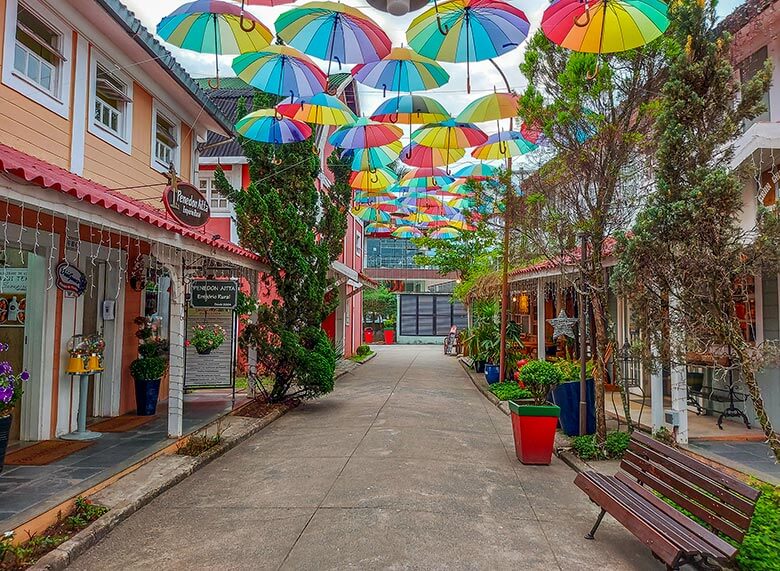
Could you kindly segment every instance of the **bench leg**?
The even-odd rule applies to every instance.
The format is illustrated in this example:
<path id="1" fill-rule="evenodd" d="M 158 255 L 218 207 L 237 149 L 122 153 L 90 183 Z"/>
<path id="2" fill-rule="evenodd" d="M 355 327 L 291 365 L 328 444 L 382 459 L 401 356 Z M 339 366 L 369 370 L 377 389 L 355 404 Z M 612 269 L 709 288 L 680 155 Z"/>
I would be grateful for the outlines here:
<path id="1" fill-rule="evenodd" d="M 588 534 L 585 535 L 585 538 L 591 540 L 595 539 L 595 534 L 598 528 L 601 523 L 606 512 L 602 509 L 593 527 Z"/>

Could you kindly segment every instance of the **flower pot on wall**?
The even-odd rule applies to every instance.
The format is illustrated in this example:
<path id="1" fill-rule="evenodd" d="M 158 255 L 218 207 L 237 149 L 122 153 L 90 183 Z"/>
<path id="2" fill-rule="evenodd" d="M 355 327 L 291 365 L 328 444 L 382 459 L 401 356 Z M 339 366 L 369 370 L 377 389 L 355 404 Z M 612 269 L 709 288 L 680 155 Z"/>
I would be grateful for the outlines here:
<path id="1" fill-rule="evenodd" d="M 552 405 L 521 405 L 513 401 L 509 401 L 514 440 L 517 458 L 524 464 L 541 465 L 549 465 L 551 461 L 554 445 L 555 434 L 560 413 L 560 407 Z"/>
<path id="2" fill-rule="evenodd" d="M 560 425 L 565 434 L 569 436 L 579 436 L 579 415 L 580 381 L 559 384 L 552 392 L 552 402 L 560 407 Z M 596 429 L 595 408 L 595 391 L 594 378 L 586 379 L 586 393 L 587 415 L 586 434 L 594 434 Z"/>
<path id="3" fill-rule="evenodd" d="M 383 330 L 384 342 L 386 345 L 390 345 L 394 343 L 394 330 L 388 329 Z"/>
<path id="4" fill-rule="evenodd" d="M 152 380 L 141 380 L 135 379 L 135 391 L 137 408 L 135 413 L 139 416 L 151 416 L 156 414 L 156 409 L 159 395 L 160 379 Z"/>
<path id="5" fill-rule="evenodd" d="M 493 384 L 499 382 L 500 378 L 500 369 L 499 365 L 489 363 L 484 365 L 484 371 L 486 379 L 489 384 Z"/>
<path id="6" fill-rule="evenodd" d="M 12 418 L 9 414 L 8 416 L 0 417 L 0 473 L 2 473 L 4 464 L 4 460 L 10 435 L 10 430 L 12 422 Z"/>

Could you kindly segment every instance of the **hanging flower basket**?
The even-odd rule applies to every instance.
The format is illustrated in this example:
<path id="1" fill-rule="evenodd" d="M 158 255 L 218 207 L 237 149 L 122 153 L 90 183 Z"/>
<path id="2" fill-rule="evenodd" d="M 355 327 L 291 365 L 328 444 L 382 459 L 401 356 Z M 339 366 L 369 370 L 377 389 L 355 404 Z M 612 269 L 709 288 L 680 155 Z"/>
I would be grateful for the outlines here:
<path id="1" fill-rule="evenodd" d="M 208 355 L 224 343 L 226 336 L 226 331 L 219 325 L 213 324 L 211 325 L 198 325 L 193 327 L 191 336 L 186 344 L 195 348 L 196 352 L 201 355 Z"/>

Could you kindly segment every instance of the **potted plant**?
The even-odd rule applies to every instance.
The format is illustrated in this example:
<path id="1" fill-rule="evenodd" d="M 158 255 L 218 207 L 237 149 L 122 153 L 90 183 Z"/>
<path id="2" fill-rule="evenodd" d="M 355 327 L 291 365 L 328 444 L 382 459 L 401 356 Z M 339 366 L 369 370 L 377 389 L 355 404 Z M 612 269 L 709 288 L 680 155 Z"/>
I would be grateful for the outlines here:
<path id="1" fill-rule="evenodd" d="M 26 370 L 16 374 L 8 361 L 2 361 L 0 364 L 0 473 L 2 472 L 6 450 L 10 436 L 10 432 L 12 421 L 12 413 L 15 406 L 21 399 L 23 392 L 23 384 L 29 380 L 29 374 Z M 0 343 L 0 352 L 8 351 L 9 345 L 5 343 Z"/>
<path id="2" fill-rule="evenodd" d="M 554 444 L 555 433 L 560 413 L 559 406 L 547 404 L 547 394 L 562 381 L 561 371 L 551 362 L 535 360 L 524 365 L 520 370 L 520 379 L 526 388 L 533 395 L 534 405 L 524 405 L 513 401 L 509 401 L 516 453 L 519 460 L 525 464 L 550 465 Z"/>
<path id="3" fill-rule="evenodd" d="M 487 382 L 491 384 L 499 382 L 500 378 L 499 362 L 500 358 L 500 331 L 497 327 L 491 329 L 482 341 L 480 352 L 480 356 L 485 360 L 484 371 Z"/>
<path id="4" fill-rule="evenodd" d="M 210 325 L 197 325 L 192 329 L 193 333 L 189 340 L 185 341 L 185 346 L 193 346 L 196 350 L 198 354 L 207 355 L 224 343 L 226 336 L 224 328 L 217 324 Z"/>
<path id="5" fill-rule="evenodd" d="M 565 434 L 571 436 L 579 436 L 579 419 L 580 385 L 581 367 L 580 362 L 566 359 L 555 359 L 552 364 L 561 372 L 562 378 L 561 383 L 552 390 L 552 402 L 561 408 L 560 419 L 560 425 Z M 589 360 L 586 364 L 586 397 L 587 411 L 586 434 L 594 434 L 596 425 L 595 414 L 595 386 L 592 374 L 593 368 L 593 362 Z"/>
<path id="6" fill-rule="evenodd" d="M 394 343 L 394 338 L 395 328 L 396 322 L 394 318 L 385 319 L 383 324 L 384 330 L 383 329 L 384 342 L 386 345 L 390 345 Z"/>
<path id="7" fill-rule="evenodd" d="M 139 357 L 130 363 L 130 372 L 134 379 L 137 409 L 136 414 L 140 416 L 149 416 L 155 414 L 159 395 L 159 390 L 161 379 L 166 372 L 168 363 L 165 355 L 168 350 L 168 343 L 157 335 L 159 325 L 156 321 L 143 317 L 138 317 L 135 321 L 139 328 L 135 335 L 139 338 Z"/>

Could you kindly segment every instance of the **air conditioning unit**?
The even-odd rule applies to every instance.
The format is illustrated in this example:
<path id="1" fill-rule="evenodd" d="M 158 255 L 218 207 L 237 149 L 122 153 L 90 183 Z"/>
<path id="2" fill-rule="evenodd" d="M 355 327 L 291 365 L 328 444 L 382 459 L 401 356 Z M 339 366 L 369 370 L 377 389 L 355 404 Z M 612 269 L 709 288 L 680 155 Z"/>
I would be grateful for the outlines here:
<path id="1" fill-rule="evenodd" d="M 669 409 L 664 411 L 665 418 L 665 422 L 675 427 L 679 427 L 679 423 L 680 411 L 679 411 Z"/>

